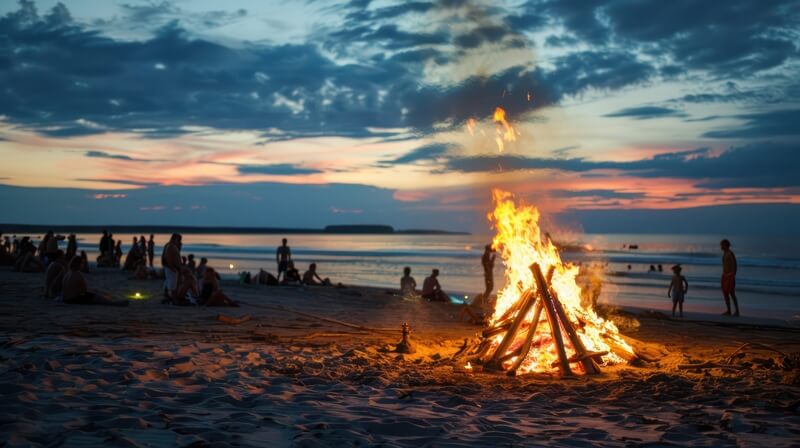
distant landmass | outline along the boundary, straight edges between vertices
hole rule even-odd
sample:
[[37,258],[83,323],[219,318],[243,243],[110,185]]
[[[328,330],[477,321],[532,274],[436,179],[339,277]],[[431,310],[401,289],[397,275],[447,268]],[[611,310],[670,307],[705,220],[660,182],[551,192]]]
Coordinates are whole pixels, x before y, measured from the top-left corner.
[[260,227],[217,227],[171,226],[161,225],[155,226],[129,225],[111,225],[107,226],[81,225],[56,225],[52,226],[24,224],[0,224],[0,231],[4,234],[35,234],[44,233],[50,230],[61,234],[76,233],[101,233],[104,229],[114,233],[135,233],[139,234],[162,233],[203,234],[407,234],[430,235],[467,235],[467,232],[455,232],[432,229],[407,229],[395,230],[392,226],[384,225],[330,225],[323,228],[282,228]]

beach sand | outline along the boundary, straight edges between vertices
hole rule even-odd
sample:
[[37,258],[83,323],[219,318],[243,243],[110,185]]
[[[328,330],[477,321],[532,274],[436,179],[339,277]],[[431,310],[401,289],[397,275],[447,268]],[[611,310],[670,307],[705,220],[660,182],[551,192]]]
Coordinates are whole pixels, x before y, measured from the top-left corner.
[[[652,363],[606,368],[602,375],[563,380],[541,376],[508,377],[504,375],[464,372],[447,359],[481,328],[457,322],[457,306],[406,301],[375,288],[299,288],[225,284],[226,293],[244,304],[239,308],[186,308],[160,305],[160,281],[133,282],[117,271],[94,271],[89,277],[90,285],[124,299],[138,291],[146,298],[132,301],[128,308],[55,304],[40,297],[42,275],[11,273],[4,267],[0,281],[0,446],[465,446],[569,445],[573,446],[688,445],[719,446],[797,446],[800,442],[800,375],[774,364],[779,354],[750,349],[728,369],[679,369],[678,365],[722,361],[745,341],[767,344],[789,354],[800,352],[800,329],[739,325],[671,320],[652,314],[626,326],[626,334],[659,360]],[[418,352],[412,356],[391,353],[403,321],[409,322]],[[236,325],[219,321],[218,314],[251,319]],[[312,317],[308,313],[371,328],[359,329]]]

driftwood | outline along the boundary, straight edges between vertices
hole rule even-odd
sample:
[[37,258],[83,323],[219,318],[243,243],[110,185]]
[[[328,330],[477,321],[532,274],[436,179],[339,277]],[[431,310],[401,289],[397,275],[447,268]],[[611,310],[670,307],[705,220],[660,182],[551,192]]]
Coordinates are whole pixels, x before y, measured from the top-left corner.
[[216,317],[217,320],[221,322],[233,325],[238,325],[245,322],[249,321],[252,317],[248,314],[244,316],[238,318],[227,316],[219,313]]

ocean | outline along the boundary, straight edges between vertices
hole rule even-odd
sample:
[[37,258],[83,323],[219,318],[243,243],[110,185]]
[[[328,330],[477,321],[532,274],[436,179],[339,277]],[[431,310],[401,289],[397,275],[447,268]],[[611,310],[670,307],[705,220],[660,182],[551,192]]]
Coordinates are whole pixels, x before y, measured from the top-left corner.
[[[672,307],[667,293],[673,264],[680,263],[690,286],[684,306],[685,311],[717,313],[724,311],[724,303],[720,292],[721,256],[718,235],[661,235],[583,234],[566,243],[561,257],[566,261],[603,265],[604,279],[600,301],[608,304],[665,311]],[[404,266],[409,266],[419,285],[434,267],[441,270],[440,281],[446,292],[456,296],[472,295],[483,290],[483,274],[480,262],[483,246],[491,240],[490,236],[464,235],[336,235],[304,234],[287,235],[294,259],[302,273],[310,262],[317,262],[319,274],[341,283],[397,288]],[[738,259],[737,291],[742,313],[748,316],[800,320],[800,239],[781,236],[727,236]],[[186,234],[182,253],[208,258],[211,265],[224,275],[234,277],[241,271],[257,272],[259,268],[276,273],[275,250],[280,243],[281,235]],[[99,234],[78,235],[80,249],[86,250],[91,260],[96,257]],[[503,287],[503,266],[498,257],[495,276],[495,287]],[[156,265],[168,235],[156,234]],[[134,236],[130,234],[119,234],[114,239],[122,239],[126,254]],[[650,272],[650,266],[663,265],[663,272]]]

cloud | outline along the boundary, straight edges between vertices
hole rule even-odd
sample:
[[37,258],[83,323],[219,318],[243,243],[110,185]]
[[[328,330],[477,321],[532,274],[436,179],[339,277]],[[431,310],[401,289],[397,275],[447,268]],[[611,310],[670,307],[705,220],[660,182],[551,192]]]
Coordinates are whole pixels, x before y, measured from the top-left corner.
[[681,111],[664,107],[652,106],[641,106],[622,109],[618,111],[604,115],[606,117],[626,117],[640,120],[645,119],[649,119],[669,117],[685,117],[688,115]]
[[303,167],[292,164],[270,164],[268,165],[237,165],[237,169],[240,174],[247,175],[272,175],[283,176],[306,175],[323,173],[323,171],[316,169]]
[[601,170],[615,170],[628,175],[649,178],[678,178],[695,180],[700,188],[732,188],[736,187],[771,188],[800,186],[800,155],[795,144],[787,143],[760,143],[731,148],[717,155],[704,148],[694,150],[661,154],[651,158],[631,161],[597,161],[580,158],[550,159],[546,158],[533,158],[515,155],[479,156],[448,159],[443,169],[447,171],[468,172],[498,172],[524,170],[555,170],[568,172],[585,173]]
[[433,143],[424,145],[412,150],[405,154],[394,159],[379,162],[379,166],[386,166],[412,164],[419,162],[432,162],[436,159],[445,156],[447,152],[457,145],[442,143]]
[[105,158],[110,159],[132,161],[136,159],[126,155],[115,154],[111,154],[106,152],[93,150],[85,152],[85,156],[91,158]]
[[800,109],[786,109],[754,114],[749,114],[739,115],[736,117],[745,120],[745,124],[732,128],[705,132],[702,136],[710,138],[742,138],[746,139],[778,137],[783,136],[800,136]]
[[551,190],[548,194],[554,197],[561,198],[584,198],[615,199],[640,199],[646,197],[645,192],[621,192],[613,190],[595,189],[589,190]]

